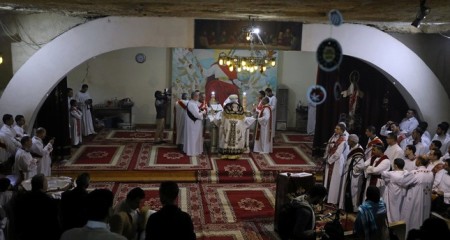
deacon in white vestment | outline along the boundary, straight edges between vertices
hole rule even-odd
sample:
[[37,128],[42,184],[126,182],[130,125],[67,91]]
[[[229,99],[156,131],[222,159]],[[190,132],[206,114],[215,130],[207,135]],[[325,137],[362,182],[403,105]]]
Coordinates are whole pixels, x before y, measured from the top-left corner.
[[184,132],[183,151],[189,156],[195,156],[199,155],[203,153],[203,119],[206,112],[204,111],[200,112],[198,98],[199,100],[199,92],[193,92],[191,95],[191,100],[188,101],[186,110],[185,125]]
[[413,130],[417,128],[419,124],[418,120],[415,117],[415,113],[417,112],[413,109],[408,109],[406,113],[406,117],[403,119],[399,125],[400,129],[405,132],[406,136],[410,136],[412,134]]
[[448,152],[447,151],[450,146],[450,134],[448,134],[448,131],[449,125],[447,122],[443,122],[439,124],[436,130],[436,133],[432,139],[433,140],[438,140],[440,141],[442,145],[440,149],[442,153]]
[[15,156],[15,161],[13,167],[13,173],[18,175],[22,177],[23,175],[23,180],[31,179],[31,178],[37,174],[37,164],[38,160],[32,157],[31,153],[29,151],[32,145],[32,139],[28,136],[26,136],[22,138],[21,142],[23,146],[23,147],[18,149]]
[[26,135],[24,128],[25,126],[25,119],[23,115],[16,115],[15,119],[16,125],[15,123],[13,127],[14,129],[19,139],[20,139],[25,135]]
[[411,136],[406,139],[406,145],[414,145],[416,148],[416,154],[417,156],[426,154],[428,151],[428,147],[424,144],[421,141],[422,132],[421,132],[419,128],[415,128],[417,129],[414,129]]
[[188,101],[187,99],[187,95],[186,93],[182,93],[181,99],[178,100],[175,104],[176,131],[176,143],[177,145],[181,145],[183,144],[184,134],[185,123],[186,111],[186,105]]
[[393,167],[394,160],[398,158],[402,159],[404,156],[404,151],[397,143],[397,136],[393,133],[389,133],[387,136],[386,140],[388,145],[384,153],[390,160],[391,161],[391,165],[392,169]]
[[347,143],[343,134],[346,130],[344,124],[337,124],[334,131],[334,135],[329,139],[325,153],[324,159],[326,160],[325,175],[324,180],[325,186],[328,190],[327,203],[338,204],[339,202],[339,193],[340,195],[342,177],[344,165],[346,157],[344,153],[347,147]]
[[404,150],[405,155],[403,158],[403,159],[405,162],[404,170],[409,171],[411,171],[417,169],[416,162],[416,157],[415,153],[416,149],[414,145],[407,145],[405,151]]
[[48,144],[44,146],[43,140],[46,136],[46,130],[43,128],[39,128],[36,130],[36,134],[37,135],[32,138],[32,143],[31,152],[39,155],[42,156],[40,161],[38,162],[37,167],[37,174],[43,174],[46,176],[51,176],[51,158],[50,153],[52,152],[54,139],[50,140]]
[[383,145],[372,145],[372,157],[365,162],[365,174],[366,178],[365,191],[367,190],[368,186],[374,186],[378,187],[382,197],[385,189],[385,184],[381,177],[382,172],[390,170],[391,165],[389,159],[383,152]]
[[92,134],[96,134],[95,130],[94,129],[93,120],[91,111],[92,107],[92,99],[88,92],[87,93],[88,88],[88,84],[83,84],[81,89],[80,91],[76,93],[75,98],[77,100],[79,108],[81,109],[82,113],[82,128],[83,136],[87,136]]
[[385,181],[386,187],[384,193],[383,198],[386,203],[388,220],[390,223],[398,221],[403,220],[400,213],[404,197],[406,196],[407,190],[399,184],[408,172],[403,170],[404,164],[404,160],[400,158],[396,158],[393,162],[394,166],[392,171],[386,171],[382,172],[381,177]]
[[269,97],[264,97],[262,101],[263,107],[261,111],[258,115],[257,124],[255,134],[254,148],[253,151],[260,153],[271,153],[273,149],[273,138],[274,130],[272,129],[273,125],[272,124],[273,112],[269,104]]
[[71,141],[73,146],[79,146],[82,142],[82,112],[77,108],[78,104],[76,100],[72,99],[71,101],[70,116],[70,122],[69,120],[71,135]]
[[22,146],[20,142],[20,139],[16,131],[13,127],[14,121],[13,116],[10,114],[5,114],[3,117],[3,125],[0,129],[0,132],[4,133],[5,137],[6,135],[14,145],[16,148],[16,150]]
[[428,159],[419,156],[417,160],[419,163],[418,169],[412,171],[405,175],[403,179],[401,180],[400,185],[408,189],[407,194],[403,202],[401,213],[401,217],[406,223],[406,232],[412,229],[419,229],[425,219],[429,218],[431,209],[431,192],[434,178],[432,172],[426,169],[426,167],[428,164]]
[[271,106],[272,116],[272,130],[271,134],[273,139],[275,136],[276,128],[276,124],[277,106],[277,99],[275,95],[273,93],[271,88],[265,88],[266,96],[267,97],[269,98],[269,105]]
[[372,146],[375,145],[379,145],[383,146],[384,144],[382,140],[377,136],[376,135],[376,128],[373,126],[368,126],[365,131],[365,135],[368,137],[368,141],[366,145],[365,152],[365,158],[366,160],[369,159],[373,156],[372,153]]
[[429,164],[427,165],[427,169],[431,171],[432,171],[433,174],[435,174],[444,168],[444,163],[445,162],[441,161],[442,154],[439,149],[432,149],[428,155],[427,157],[429,161]]
[[349,212],[357,212],[360,204],[361,203],[360,198],[364,175],[364,165],[365,159],[364,151],[360,144],[358,144],[359,140],[358,136],[354,134],[350,134],[348,139],[348,143],[350,150],[347,156],[347,159],[345,163],[341,192],[339,206],[339,208]]
[[436,197],[432,202],[432,211],[435,211],[439,213],[446,213],[450,207],[450,170],[449,163],[450,165],[450,160],[446,160],[448,161],[445,161],[445,169],[443,169],[436,174],[433,185],[433,195],[434,193]]

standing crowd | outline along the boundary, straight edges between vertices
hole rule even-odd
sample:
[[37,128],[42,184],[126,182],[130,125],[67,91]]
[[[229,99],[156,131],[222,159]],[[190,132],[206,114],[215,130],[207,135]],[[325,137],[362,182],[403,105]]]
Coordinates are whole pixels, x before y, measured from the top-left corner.
[[[369,140],[364,147],[360,143],[358,135],[347,133],[345,123],[341,122],[337,124],[333,136],[329,139],[324,156],[325,166],[324,184],[328,191],[327,202],[347,212],[358,212],[357,221],[364,223],[355,229],[359,235],[374,234],[377,228],[375,219],[377,214],[386,215],[388,223],[394,223],[403,220],[406,224],[406,230],[419,229],[433,211],[449,219],[450,215],[450,145],[449,123],[445,122],[438,124],[433,138],[427,130],[428,124],[417,120],[414,109],[409,109],[404,119],[399,123],[389,121],[381,128],[380,135],[386,137],[386,143],[378,136],[375,126],[367,127],[365,133]],[[376,187],[379,191],[382,198],[381,203],[376,202],[376,207],[363,204],[364,196],[368,195],[368,187]],[[378,207],[383,204],[383,208]]]

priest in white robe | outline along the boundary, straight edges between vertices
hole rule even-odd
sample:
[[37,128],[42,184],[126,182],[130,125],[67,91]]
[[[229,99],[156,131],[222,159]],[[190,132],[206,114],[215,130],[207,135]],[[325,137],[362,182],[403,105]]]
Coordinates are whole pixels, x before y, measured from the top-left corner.
[[409,171],[411,171],[417,169],[416,163],[416,159],[417,157],[415,154],[416,149],[414,145],[407,145],[405,150],[403,159],[405,162],[404,170]]
[[197,156],[203,154],[203,144],[204,140],[202,135],[203,133],[203,120],[206,113],[205,111],[199,111],[199,92],[193,92],[191,95],[191,100],[188,101],[186,110],[185,125],[184,131],[183,150],[188,156]]
[[15,157],[15,161],[13,167],[12,172],[17,175],[20,176],[21,180],[25,180],[30,179],[37,174],[37,164],[38,160],[32,157],[30,150],[32,145],[32,141],[31,137],[27,136],[25,136],[21,139],[22,147],[23,148],[19,148],[16,153]]
[[71,142],[73,146],[77,146],[81,145],[82,141],[82,115],[83,117],[81,110],[78,109],[78,104],[76,100],[72,99],[70,103],[71,104],[70,113],[70,122],[69,120],[71,135]]
[[271,88],[265,88],[266,96],[267,97],[269,98],[269,105],[271,106],[272,116],[272,138],[276,137],[275,136],[276,126],[277,105],[277,99],[273,92]]
[[51,139],[48,143],[48,144],[44,146],[43,139],[45,139],[46,135],[46,129],[40,127],[36,130],[36,134],[32,139],[32,143],[31,152],[41,156],[41,158],[37,165],[37,174],[43,174],[46,176],[51,176],[51,163],[52,165],[51,157],[50,155],[53,149],[53,147],[54,139]]
[[263,107],[259,114],[258,114],[256,130],[255,131],[254,152],[263,153],[271,153],[273,148],[273,139],[272,134],[274,134],[272,122],[273,114],[272,110],[269,104],[269,98],[265,97],[262,101]]
[[426,169],[429,162],[426,158],[419,156],[417,160],[419,164],[418,169],[412,171],[403,178],[401,184],[404,187],[408,188],[408,191],[403,203],[401,213],[401,217],[405,220],[406,224],[406,232],[412,229],[419,229],[425,219],[429,218],[431,210],[431,195],[432,187],[434,179],[432,172]]
[[247,133],[247,129],[251,126],[255,119],[251,117],[246,117],[243,106],[236,102],[231,102],[224,106],[223,114],[217,114],[216,117],[220,117],[220,120],[213,121],[217,125],[219,125],[219,146],[218,151],[221,155],[221,158],[234,159],[240,158],[240,154],[244,153],[247,149],[248,143]]
[[87,91],[88,90],[88,86],[87,84],[83,84],[81,90],[77,92],[74,98],[76,99],[78,103],[78,107],[81,109],[82,113],[82,128],[83,136],[87,136],[92,134],[96,134],[95,130],[94,129],[93,120],[91,111],[92,107],[92,99],[90,95]]
[[342,177],[344,165],[346,157],[344,153],[347,147],[347,144],[345,138],[344,133],[346,129],[343,124],[337,124],[335,128],[333,136],[329,139],[325,153],[324,159],[326,160],[326,163],[324,179],[325,187],[327,188],[328,192],[327,202],[333,204],[339,204],[339,193],[340,195]]
[[441,148],[440,149],[442,153],[445,153],[450,146],[450,134],[448,133],[449,123],[445,122],[443,122],[437,125],[436,133],[433,137],[432,140],[439,140],[442,144]]
[[381,177],[384,181],[386,185],[385,191],[383,197],[384,201],[386,202],[387,214],[388,220],[390,223],[402,220],[400,212],[404,198],[407,192],[407,189],[401,186],[400,183],[408,172],[403,169],[405,164],[404,160],[400,158],[396,158],[393,162],[394,162],[394,166],[392,171],[386,171],[382,172]]
[[385,185],[384,180],[381,179],[381,174],[382,172],[390,170],[390,166],[391,166],[389,158],[385,154],[384,156],[383,150],[384,150],[382,145],[372,145],[372,157],[365,162],[365,173],[366,179],[365,190],[370,186],[374,186],[378,187],[382,196],[384,195]]
[[186,106],[188,101],[187,97],[187,93],[182,93],[181,98],[175,104],[175,116],[176,136],[176,145],[180,146],[183,144],[184,134],[185,123],[186,111]]
[[357,135],[351,134],[348,138],[348,145],[350,149],[345,163],[344,171],[341,190],[339,206],[340,209],[343,209],[347,212],[358,212],[358,207],[362,201],[360,199],[361,191],[363,182],[364,174],[364,166],[365,158],[364,151],[362,147],[359,143],[359,139]]

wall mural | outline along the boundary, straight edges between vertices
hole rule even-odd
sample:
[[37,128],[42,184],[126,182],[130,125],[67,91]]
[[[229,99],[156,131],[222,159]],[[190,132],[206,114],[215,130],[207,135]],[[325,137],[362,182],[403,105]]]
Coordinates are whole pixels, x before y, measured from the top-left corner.
[[[277,71],[278,61],[274,67],[269,68],[265,71],[255,71],[251,73],[248,71],[237,72],[236,70],[231,71],[225,66],[220,66],[218,63],[219,56],[222,52],[227,54],[229,50],[207,49],[173,48],[172,51],[172,93],[175,98],[179,98],[183,92],[190,93],[196,90],[206,93],[206,101],[209,102],[212,92],[215,91],[215,97],[218,103],[223,103],[230,94],[237,94],[241,100],[244,92],[246,92],[247,104],[245,108],[249,110],[252,108],[252,104],[257,104],[258,92],[270,86],[275,93],[277,88]],[[235,50],[240,56],[250,55],[250,51],[244,50]],[[278,54],[275,50],[272,55],[277,59]]]

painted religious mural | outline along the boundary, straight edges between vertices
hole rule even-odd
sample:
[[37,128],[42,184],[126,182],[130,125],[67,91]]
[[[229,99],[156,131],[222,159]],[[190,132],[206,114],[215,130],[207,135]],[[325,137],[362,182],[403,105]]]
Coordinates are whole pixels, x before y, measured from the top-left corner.
[[[258,104],[258,92],[269,87],[275,92],[277,88],[277,69],[278,63],[264,71],[258,70],[252,72],[244,71],[239,72],[235,69],[232,71],[226,66],[219,65],[218,60],[221,53],[227,54],[231,50],[203,49],[176,48],[172,50],[172,93],[175,98],[179,98],[183,92],[189,94],[197,89],[206,93],[206,100],[208,103],[214,91],[216,101],[222,104],[230,94],[238,94],[241,103],[242,103],[244,91],[246,94],[246,104],[245,108],[251,110],[253,104]],[[250,56],[250,51],[244,50],[236,50],[233,54],[241,56]],[[272,56],[277,60],[277,52],[273,51]]]

